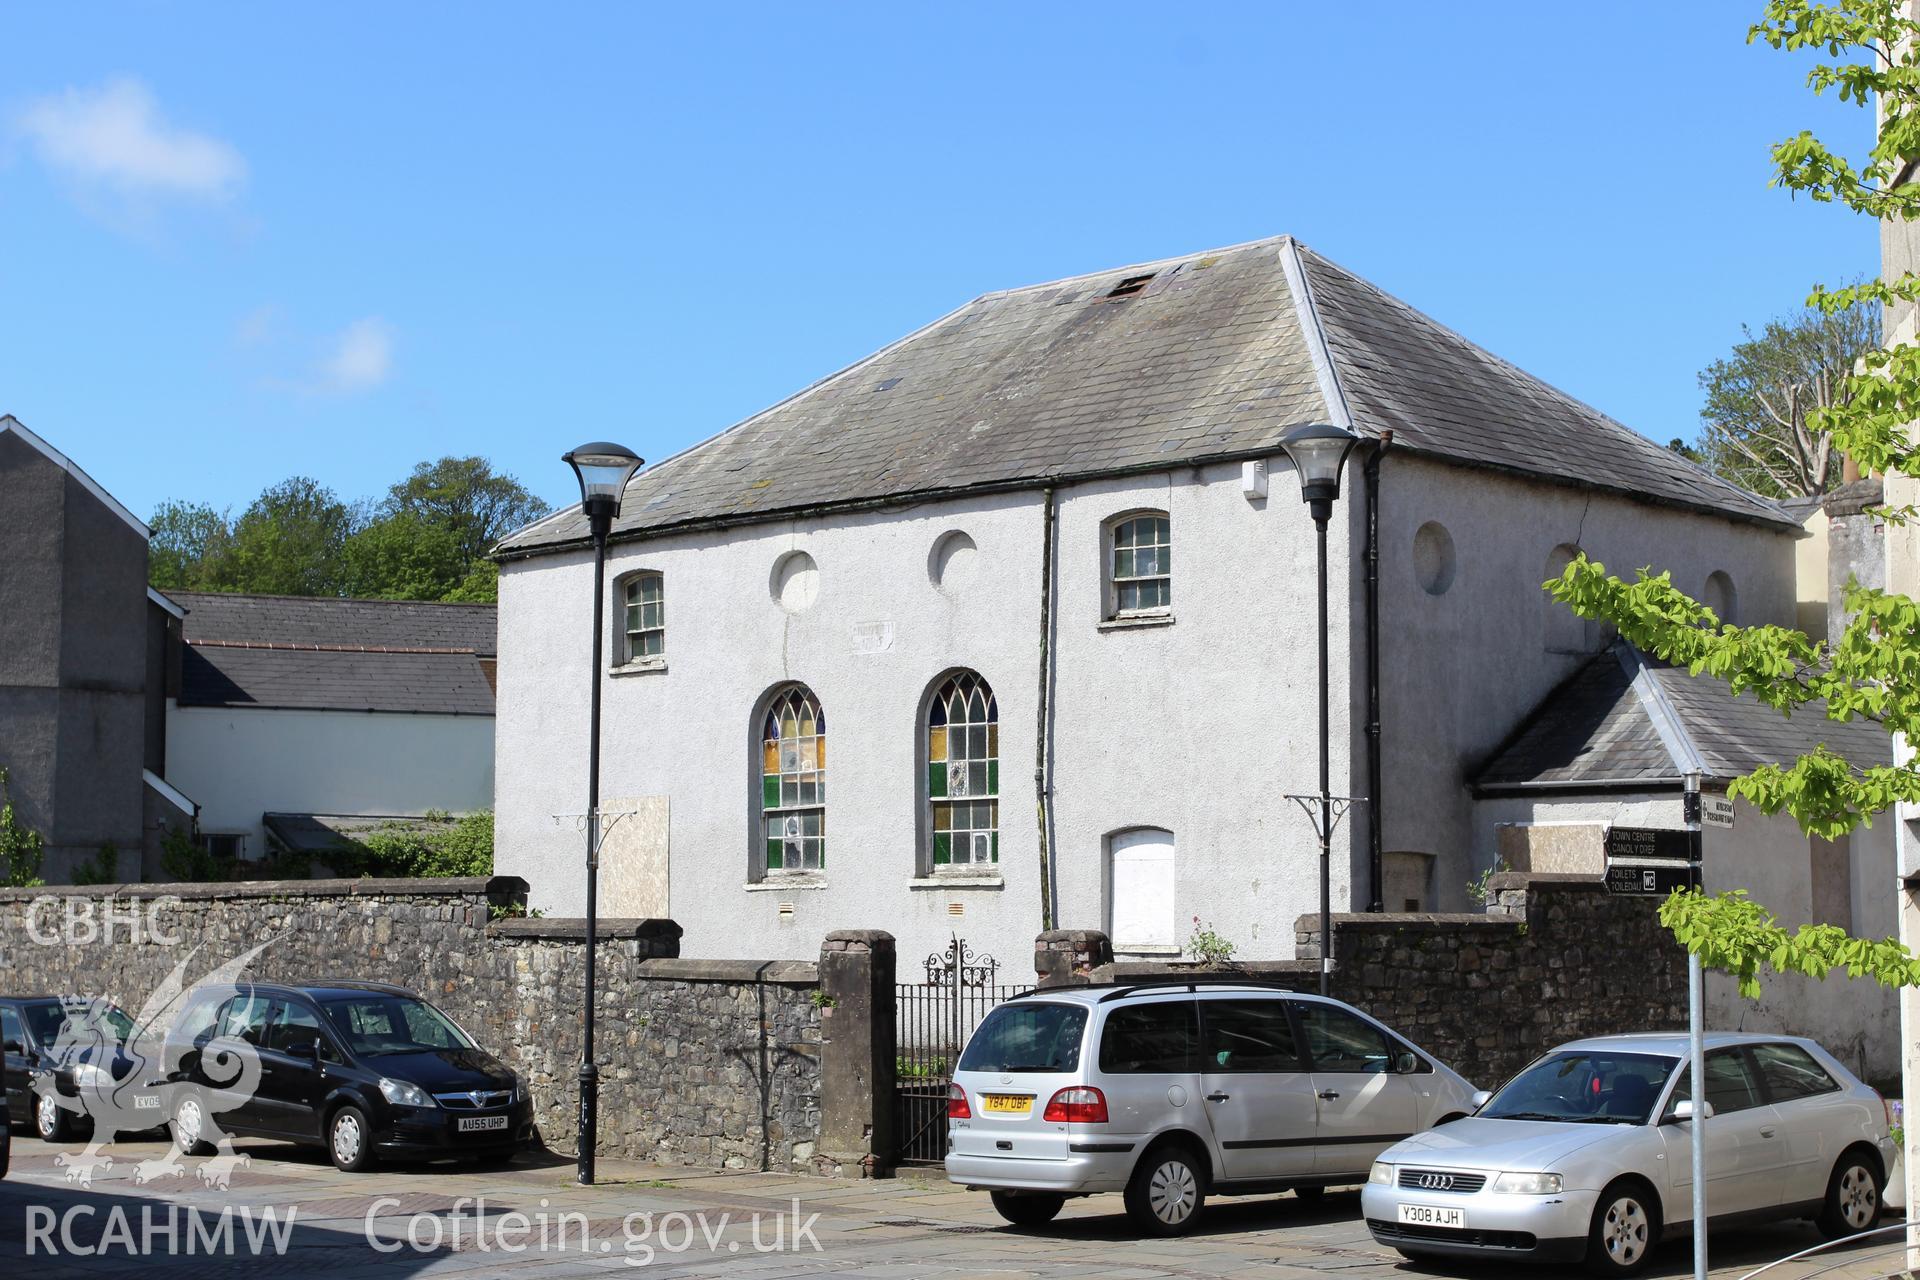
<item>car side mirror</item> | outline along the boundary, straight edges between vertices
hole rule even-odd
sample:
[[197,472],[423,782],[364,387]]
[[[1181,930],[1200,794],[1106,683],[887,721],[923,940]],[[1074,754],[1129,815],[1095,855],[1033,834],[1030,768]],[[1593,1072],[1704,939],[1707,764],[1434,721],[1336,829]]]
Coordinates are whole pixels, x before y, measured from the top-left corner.
[[1394,1060],[1394,1069],[1397,1074],[1411,1074],[1417,1072],[1420,1066],[1420,1060],[1416,1054],[1410,1051],[1398,1054]]
[[[1668,1118],[1668,1123],[1681,1123],[1691,1121],[1694,1117],[1696,1104],[1690,1099],[1681,1099],[1674,1104]],[[1703,1101],[1698,1104],[1702,1118],[1710,1119],[1716,1114],[1711,1102]]]
[[319,1055],[318,1041],[313,1040],[293,1042],[285,1047],[284,1052],[290,1056],[305,1059],[317,1059]]
[[1485,1106],[1493,1097],[1493,1092],[1486,1090],[1477,1090],[1470,1097],[1469,1102],[1473,1111],[1477,1112]]
[[24,1054],[24,1048],[21,1042],[16,1040],[7,1040],[3,1043],[0,1043],[0,1051],[15,1054]]

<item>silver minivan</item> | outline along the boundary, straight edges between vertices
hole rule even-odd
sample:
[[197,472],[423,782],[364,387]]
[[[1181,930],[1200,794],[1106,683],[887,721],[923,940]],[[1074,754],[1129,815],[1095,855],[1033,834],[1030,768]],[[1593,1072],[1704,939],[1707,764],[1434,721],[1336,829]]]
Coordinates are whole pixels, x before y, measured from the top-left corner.
[[946,1173],[957,1185],[991,1191],[997,1212],[1019,1226],[1051,1221],[1069,1196],[1123,1191],[1128,1212],[1143,1230],[1160,1236],[1190,1231],[1207,1195],[1291,1191],[1313,1197],[1329,1185],[1363,1183],[1377,1154],[1405,1137],[1470,1113],[1474,1086],[1388,1028],[1343,1002],[1252,984],[1182,983],[1057,988],[1033,992],[995,1007],[971,1037],[955,1069],[949,1095]]

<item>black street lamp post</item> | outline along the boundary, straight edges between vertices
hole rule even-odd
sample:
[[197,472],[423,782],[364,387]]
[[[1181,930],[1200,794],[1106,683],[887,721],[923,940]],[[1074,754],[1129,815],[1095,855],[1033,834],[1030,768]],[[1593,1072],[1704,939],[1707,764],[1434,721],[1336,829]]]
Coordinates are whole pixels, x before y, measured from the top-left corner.
[[600,729],[604,617],[604,576],[607,544],[613,521],[618,515],[626,484],[644,461],[624,446],[603,442],[584,444],[562,457],[575,471],[582,494],[582,510],[589,520],[594,550],[594,586],[587,812],[587,866],[583,1046],[579,1077],[577,1180],[580,1185],[593,1185],[595,1178],[598,1073],[594,1055],[595,1007],[595,957],[597,938],[597,875],[601,836],[599,806]]
[[1340,478],[1345,461],[1358,439],[1354,433],[1331,424],[1314,424],[1293,428],[1282,438],[1281,445],[1298,472],[1303,496],[1317,530],[1318,570],[1318,624],[1319,788],[1316,826],[1320,850],[1320,995],[1328,995],[1332,950],[1330,872],[1331,837],[1335,820],[1334,799],[1330,792],[1329,735],[1329,655],[1327,525],[1340,491]]

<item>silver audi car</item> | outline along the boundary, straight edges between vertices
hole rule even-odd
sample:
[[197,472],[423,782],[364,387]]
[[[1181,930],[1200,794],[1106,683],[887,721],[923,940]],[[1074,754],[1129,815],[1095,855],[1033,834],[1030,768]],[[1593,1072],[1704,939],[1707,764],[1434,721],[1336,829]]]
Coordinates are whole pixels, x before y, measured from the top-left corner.
[[[1629,1276],[1644,1268],[1664,1234],[1690,1228],[1692,1095],[1685,1034],[1609,1036],[1572,1042],[1539,1058],[1483,1102],[1472,1116],[1398,1143],[1377,1157],[1361,1200],[1372,1236],[1410,1258],[1439,1255],[1519,1258],[1585,1265],[1597,1275]],[[1887,1103],[1811,1040],[1778,1036],[1714,1034],[1707,1037],[1705,1107],[1708,1209],[1714,1226],[1742,1218],[1810,1218],[1830,1237],[1872,1228],[1893,1151]]]
[[953,1183],[991,1190],[997,1211],[1015,1225],[1038,1225],[1055,1217],[1067,1197],[1123,1191],[1128,1214],[1147,1233],[1172,1236],[1192,1229],[1208,1194],[1319,1193],[1329,1184],[1359,1184],[1376,1155],[1395,1141],[1470,1111],[1473,1085],[1389,1028],[1342,1002],[1248,984],[1165,984],[1076,987],[1035,992],[995,1007],[972,1036],[957,1065],[949,1095],[946,1170]]

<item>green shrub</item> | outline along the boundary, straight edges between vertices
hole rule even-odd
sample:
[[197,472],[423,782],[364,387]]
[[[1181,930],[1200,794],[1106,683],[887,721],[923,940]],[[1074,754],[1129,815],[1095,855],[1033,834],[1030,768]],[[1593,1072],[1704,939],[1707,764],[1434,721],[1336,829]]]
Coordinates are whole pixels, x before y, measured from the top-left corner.
[[0,766],[0,861],[4,862],[5,882],[8,887],[36,887],[44,883],[41,877],[44,857],[44,839],[42,835],[18,822],[11,800],[7,770]]
[[117,847],[110,841],[103,844],[92,859],[78,864],[72,871],[72,883],[76,885],[102,885],[118,883]]

